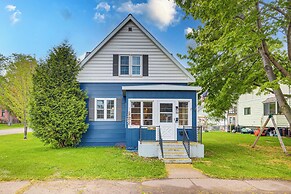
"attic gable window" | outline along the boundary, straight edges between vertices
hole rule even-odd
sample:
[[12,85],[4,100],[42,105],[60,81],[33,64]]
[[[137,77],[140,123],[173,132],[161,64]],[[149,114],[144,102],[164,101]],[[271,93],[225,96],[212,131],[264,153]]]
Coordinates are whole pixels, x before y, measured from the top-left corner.
[[138,55],[121,55],[120,58],[119,71],[121,76],[127,75],[136,76],[141,76],[142,58],[142,56]]

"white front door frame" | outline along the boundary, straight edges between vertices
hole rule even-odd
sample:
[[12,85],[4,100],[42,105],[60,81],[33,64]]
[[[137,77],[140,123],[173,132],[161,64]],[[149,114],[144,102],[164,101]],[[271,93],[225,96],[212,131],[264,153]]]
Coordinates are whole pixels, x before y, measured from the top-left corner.
[[[177,114],[176,108],[177,106],[178,100],[170,100],[164,99],[166,100],[158,100],[157,103],[157,125],[160,126],[161,133],[162,137],[163,140],[170,141],[176,141],[177,139],[177,123],[176,119],[178,115]],[[160,105],[163,104],[171,104],[172,106],[172,112],[163,112],[166,113],[172,113],[171,117],[172,117],[170,122],[161,122],[161,119],[160,114],[161,116]],[[160,139],[159,138],[159,132],[157,129],[156,140]]]
[[[148,102],[150,102],[149,101],[153,103],[153,108],[152,117],[153,121],[152,125],[155,126],[160,126],[160,110],[159,104],[162,103],[173,103],[173,121],[174,137],[170,139],[176,142],[177,138],[177,130],[178,128],[182,128],[184,126],[179,126],[179,121],[175,119],[179,119],[179,112],[178,110],[179,102],[188,102],[188,126],[192,126],[192,99],[171,99],[151,98],[129,98],[128,101],[128,108],[127,127],[130,128],[139,128],[139,126],[137,125],[131,125],[130,119],[131,111],[131,102],[135,101]],[[160,139],[159,138],[159,132],[160,131],[156,130],[156,140]]]

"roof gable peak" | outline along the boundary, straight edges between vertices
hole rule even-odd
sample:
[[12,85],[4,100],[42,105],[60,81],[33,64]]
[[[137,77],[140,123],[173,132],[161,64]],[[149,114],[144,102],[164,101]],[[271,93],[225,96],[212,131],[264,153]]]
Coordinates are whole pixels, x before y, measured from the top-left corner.
[[81,66],[82,67],[110,40],[116,34],[130,21],[132,21],[148,38],[165,54],[174,64],[178,66],[181,71],[193,82],[195,82],[195,78],[191,75],[179,61],[160,43],[159,42],[153,35],[137,21],[131,13],[111,32],[99,45],[98,45],[94,48],[92,52],[85,57],[81,62],[80,64]]

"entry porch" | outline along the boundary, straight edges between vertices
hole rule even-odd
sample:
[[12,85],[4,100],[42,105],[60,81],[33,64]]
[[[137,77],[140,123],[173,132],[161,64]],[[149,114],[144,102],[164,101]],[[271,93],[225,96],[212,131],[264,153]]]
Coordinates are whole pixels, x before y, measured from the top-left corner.
[[204,158],[204,146],[202,143],[202,127],[191,127],[185,126],[181,129],[177,129],[177,136],[176,140],[163,140],[163,131],[161,127],[157,126],[145,127],[141,126],[139,129],[138,154],[143,157],[157,157],[164,160],[165,163],[192,163],[191,158]]

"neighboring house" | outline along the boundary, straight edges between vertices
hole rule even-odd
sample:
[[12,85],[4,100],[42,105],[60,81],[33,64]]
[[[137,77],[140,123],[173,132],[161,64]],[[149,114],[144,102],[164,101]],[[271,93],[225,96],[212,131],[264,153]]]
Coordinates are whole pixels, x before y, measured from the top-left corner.
[[[81,63],[82,69],[78,76],[78,80],[82,89],[88,93],[88,109],[89,111],[87,121],[89,125],[88,131],[83,135],[80,146],[116,146],[125,145],[127,149],[132,150],[138,149],[139,155],[156,157],[161,154],[161,144],[159,144],[159,131],[163,141],[171,141],[175,142],[183,140],[183,126],[191,126],[191,129],[187,129],[188,134],[191,141],[197,141],[197,92],[201,88],[187,85],[195,81],[193,77],[154,37],[130,14],[91,52],[87,54],[85,58]],[[191,157],[195,156],[204,157],[203,145],[199,144],[199,153],[195,151],[191,151]]]
[[[281,113],[276,99],[274,94],[266,94],[256,95],[257,91],[254,91],[253,93],[240,96],[238,103],[238,124],[241,126],[245,126],[253,128],[256,127],[260,127],[264,123],[267,118],[269,114],[272,114],[278,127],[285,128],[290,127],[285,116]],[[282,93],[290,96],[291,90],[289,86],[285,85],[281,85]],[[289,105],[291,105],[291,98],[286,98]],[[273,127],[272,122],[269,122],[267,127]]]
[[19,121],[16,117],[11,115],[12,114],[8,113],[10,112],[0,107],[0,123],[19,123]]
[[226,131],[227,127],[227,114],[225,114],[225,119],[219,119],[211,117],[210,117],[208,113],[204,111],[204,101],[198,108],[198,125],[203,127],[204,132],[205,131],[212,130],[221,130]]

